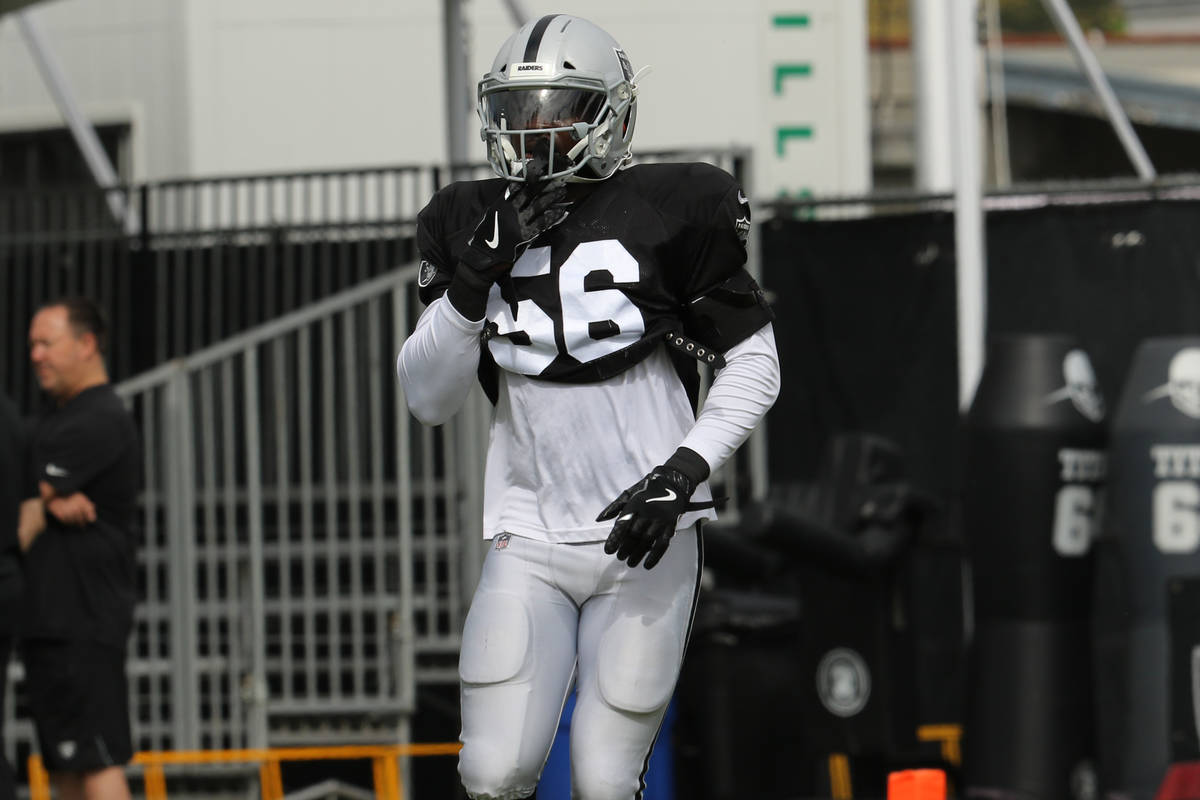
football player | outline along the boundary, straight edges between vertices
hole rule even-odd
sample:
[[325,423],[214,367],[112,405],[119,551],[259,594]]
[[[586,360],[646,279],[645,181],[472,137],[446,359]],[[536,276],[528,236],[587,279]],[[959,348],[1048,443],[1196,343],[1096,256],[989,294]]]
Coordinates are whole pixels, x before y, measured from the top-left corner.
[[[627,800],[641,796],[645,765],[678,677],[697,595],[702,559],[700,522],[716,518],[707,479],[752,432],[779,393],[779,369],[768,303],[744,266],[751,209],[731,175],[705,163],[629,165],[638,98],[635,75],[623,48],[603,30],[579,17],[556,13],[526,25],[504,43],[478,89],[478,109],[489,160],[500,178],[451,184],[437,193],[419,215],[420,293],[427,306],[398,356],[397,369],[411,413],[428,425],[444,423],[459,409],[477,376],[495,406],[485,470],[483,530],[492,543],[464,627],[460,660],[462,730],[459,772],[467,793],[477,800],[510,800],[532,796],[572,685],[578,690],[570,741],[573,797],[585,800]],[[696,415],[700,364],[716,370],[703,409]]]

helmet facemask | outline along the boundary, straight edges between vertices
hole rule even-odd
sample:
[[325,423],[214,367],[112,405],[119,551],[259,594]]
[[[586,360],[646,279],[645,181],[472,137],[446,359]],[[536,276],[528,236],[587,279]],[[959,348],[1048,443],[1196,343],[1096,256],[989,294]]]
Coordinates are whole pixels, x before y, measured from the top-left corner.
[[[490,160],[499,175],[514,181],[524,181],[525,167],[533,158],[548,164],[544,179],[599,180],[607,177],[629,157],[628,141],[632,133],[634,88],[626,82],[612,91],[613,98],[598,89],[554,86],[506,87],[482,92],[478,108],[482,126],[482,138],[487,142]],[[615,158],[614,145],[621,155]]]

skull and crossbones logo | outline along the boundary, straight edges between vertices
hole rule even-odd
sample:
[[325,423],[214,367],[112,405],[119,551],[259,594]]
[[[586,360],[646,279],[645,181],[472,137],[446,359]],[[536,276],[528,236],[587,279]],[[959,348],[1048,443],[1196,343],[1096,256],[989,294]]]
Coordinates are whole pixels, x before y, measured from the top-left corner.
[[1065,386],[1047,396],[1047,402],[1052,403],[1069,398],[1076,409],[1085,417],[1094,422],[1102,421],[1105,413],[1105,404],[1097,382],[1094,370],[1086,353],[1078,349],[1072,349],[1065,355],[1063,362],[1063,374]]
[[1191,417],[1200,419],[1200,347],[1187,347],[1176,353],[1172,358],[1168,367],[1168,382],[1144,394],[1145,403],[1165,397],[1169,397],[1173,406],[1181,412]]

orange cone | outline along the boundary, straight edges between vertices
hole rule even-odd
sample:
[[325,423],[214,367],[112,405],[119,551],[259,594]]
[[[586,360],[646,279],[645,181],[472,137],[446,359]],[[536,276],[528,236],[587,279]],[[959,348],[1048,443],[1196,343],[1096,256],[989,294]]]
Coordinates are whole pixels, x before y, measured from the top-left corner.
[[947,783],[944,771],[937,769],[914,769],[889,773],[887,800],[945,800]]

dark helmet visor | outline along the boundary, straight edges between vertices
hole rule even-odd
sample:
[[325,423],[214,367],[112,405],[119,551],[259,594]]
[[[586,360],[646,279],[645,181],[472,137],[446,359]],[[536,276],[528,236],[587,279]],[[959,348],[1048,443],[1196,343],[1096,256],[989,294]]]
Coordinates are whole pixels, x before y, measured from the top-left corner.
[[529,130],[570,126],[579,122],[596,123],[607,99],[599,92],[570,88],[531,88],[498,91],[485,95],[483,101],[485,113],[491,125],[500,130]]

